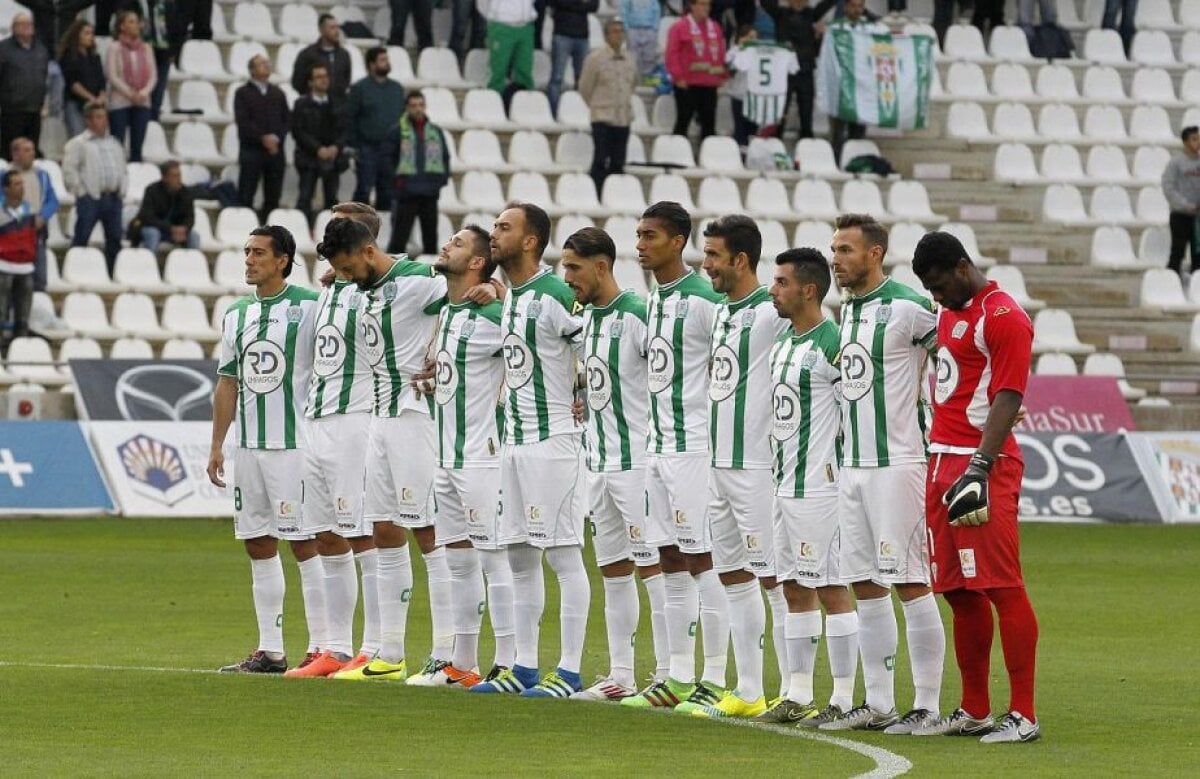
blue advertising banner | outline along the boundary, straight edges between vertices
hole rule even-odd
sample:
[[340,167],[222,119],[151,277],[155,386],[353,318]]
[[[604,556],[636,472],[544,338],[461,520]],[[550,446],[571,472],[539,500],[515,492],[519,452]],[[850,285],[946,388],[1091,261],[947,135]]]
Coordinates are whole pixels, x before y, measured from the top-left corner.
[[0,422],[0,516],[26,516],[44,514],[92,514],[113,512],[113,503],[78,423],[65,421],[42,421],[38,422]]

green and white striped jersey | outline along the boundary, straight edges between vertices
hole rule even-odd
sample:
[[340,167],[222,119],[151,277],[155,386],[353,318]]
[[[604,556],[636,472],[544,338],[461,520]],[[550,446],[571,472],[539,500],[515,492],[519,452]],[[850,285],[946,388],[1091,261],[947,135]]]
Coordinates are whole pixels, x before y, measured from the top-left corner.
[[873,291],[845,302],[841,307],[840,348],[839,358],[843,399],[843,431],[846,437],[842,463],[844,467],[881,467],[897,464],[926,462],[927,390],[922,390],[927,359],[936,345],[936,316],[932,302],[908,287],[888,278]]
[[690,270],[685,276],[669,284],[658,287],[650,294],[647,316],[647,378],[650,401],[648,451],[652,453],[704,453],[708,451],[708,366],[712,328],[717,306],[725,297],[712,289],[711,282]]
[[648,405],[646,373],[646,301],[634,292],[626,289],[604,307],[588,306],[584,312],[584,363],[587,386],[587,421],[586,436],[587,468],[594,472],[625,471],[640,467],[645,459]]
[[774,470],[777,496],[795,498],[837,495],[841,430],[840,389],[840,373],[837,363],[839,337],[838,326],[827,319],[800,335],[790,327],[776,340],[770,355],[771,372],[774,380],[772,441],[775,454]]
[[401,257],[373,286],[365,291],[365,305],[362,314],[361,347],[372,369],[374,414],[379,417],[396,417],[406,408],[432,414],[432,399],[420,400],[411,386],[411,376],[421,371],[435,335],[438,314],[446,299],[446,279],[437,275],[433,266]]
[[237,428],[239,447],[250,449],[297,449],[304,443],[304,403],[312,369],[317,292],[289,284],[279,293],[263,300],[252,294],[231,304],[224,316],[218,375],[236,378],[238,383]]
[[760,286],[739,301],[724,301],[717,306],[712,332],[708,391],[709,397],[711,464],[717,468],[744,469],[767,469],[773,465],[770,443],[771,417],[769,412],[773,382],[771,376],[770,351],[780,333],[789,326],[788,321],[779,317],[765,287]]
[[315,323],[315,338],[312,379],[309,388],[306,413],[309,418],[316,419],[338,414],[369,413],[372,408],[372,369],[362,349],[357,348],[360,335],[360,311],[363,295],[352,282],[335,279],[332,285],[322,290],[318,299]]
[[441,468],[456,469],[498,467],[499,439],[497,424],[497,403],[504,375],[504,367],[501,355],[502,338],[500,324],[502,306],[498,300],[483,306],[468,300],[459,304],[449,304],[441,312],[436,346],[435,401],[435,418],[439,435],[438,463]]
[[732,68],[746,74],[746,94],[743,99],[742,112],[745,118],[761,126],[771,125],[781,121],[787,104],[790,76],[800,70],[796,54],[789,49],[779,46],[755,43],[745,46],[732,56]]
[[572,411],[577,370],[575,349],[582,326],[581,307],[567,283],[544,267],[523,285],[512,287],[504,301],[501,321],[506,387],[504,442],[517,445],[533,443],[557,435],[578,433]]

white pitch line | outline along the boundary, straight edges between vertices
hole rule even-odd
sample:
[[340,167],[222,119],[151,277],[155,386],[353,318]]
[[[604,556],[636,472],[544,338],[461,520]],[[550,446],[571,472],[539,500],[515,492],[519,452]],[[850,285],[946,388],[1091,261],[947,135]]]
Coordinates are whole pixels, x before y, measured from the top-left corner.
[[[844,738],[830,736],[795,727],[791,728],[751,722],[746,720],[729,719],[717,721],[723,724],[770,732],[789,737],[806,739],[828,744],[858,753],[874,761],[876,767],[871,771],[858,775],[853,779],[891,779],[905,774],[913,768],[912,763],[906,758],[883,748]],[[196,674],[220,674],[216,669],[207,669],[89,664],[51,663],[0,660],[0,668],[6,667],[63,670],[86,670]]]

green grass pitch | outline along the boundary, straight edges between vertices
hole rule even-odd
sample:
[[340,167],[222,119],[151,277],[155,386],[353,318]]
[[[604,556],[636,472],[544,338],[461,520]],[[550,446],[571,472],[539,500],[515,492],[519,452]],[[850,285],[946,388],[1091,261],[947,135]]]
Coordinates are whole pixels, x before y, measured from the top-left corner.
[[[876,759],[825,741],[600,704],[486,698],[448,690],[420,690],[399,685],[236,677],[137,668],[210,669],[242,657],[256,642],[247,561],[225,522],[101,520],[9,520],[0,525],[0,770],[3,776],[150,775],[262,776],[409,774],[418,776],[517,775],[852,776],[876,769]],[[1194,598],[1200,561],[1200,527],[1034,526],[1023,527],[1025,571],[1041,627],[1037,702],[1045,738],[1036,744],[985,747],[970,740],[851,735],[844,740],[888,750],[880,759],[884,768],[910,763],[913,776],[1141,775],[1183,776],[1200,774],[1200,738],[1188,723],[1198,710],[1200,622]],[[305,634],[296,569],[285,552],[288,586],[285,634],[292,662],[303,656]],[[601,587],[593,569],[593,602],[584,667],[585,680],[606,670]],[[429,647],[429,622],[421,569],[408,632],[409,665],[419,667]],[[557,659],[557,602],[551,573],[542,638],[543,671]],[[1007,692],[998,637],[993,658],[993,710],[1003,712]],[[951,650],[942,699],[944,711],[954,707],[960,690]],[[639,674],[649,674],[652,655],[645,613],[638,648]],[[912,700],[907,658],[897,662],[898,701],[902,707]],[[828,696],[827,661],[818,660],[818,696]],[[768,690],[778,686],[775,662],[767,658]],[[480,657],[491,660],[486,622]]]

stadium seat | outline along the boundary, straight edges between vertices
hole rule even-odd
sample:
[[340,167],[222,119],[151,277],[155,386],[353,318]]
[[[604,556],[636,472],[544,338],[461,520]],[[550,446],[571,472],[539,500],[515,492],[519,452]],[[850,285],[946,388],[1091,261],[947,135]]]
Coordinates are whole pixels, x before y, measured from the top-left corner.
[[1139,105],[1133,109],[1129,122],[1130,135],[1133,140],[1151,144],[1173,145],[1178,142],[1178,136],[1173,127],[1166,110],[1160,106]]
[[503,192],[500,181],[495,173],[486,171],[467,171],[461,179],[460,188],[462,203],[469,209],[488,211],[498,213],[503,210],[506,201]]
[[517,170],[536,171],[546,173],[558,170],[546,135],[538,131],[522,130],[515,133],[511,139],[509,149],[509,158],[511,166]]
[[224,316],[230,306],[239,300],[241,296],[229,294],[230,295],[224,295],[217,299],[212,308],[211,325],[212,329],[220,332],[222,328]]
[[110,279],[105,258],[101,251],[92,247],[71,247],[65,254],[62,266],[62,275],[64,282],[73,288],[89,292],[114,293],[121,291],[124,287]]
[[212,82],[195,79],[180,82],[175,108],[177,112],[201,111],[196,120],[223,125],[234,120],[233,114],[224,111],[218,97],[215,87]]
[[562,246],[568,237],[580,229],[595,226],[593,220],[589,217],[576,214],[566,214],[555,220],[552,242],[546,253],[547,258],[556,260],[560,255]]
[[1166,225],[1169,219],[1170,207],[1161,187],[1151,185],[1141,188],[1138,193],[1136,208],[1136,216],[1138,220],[1157,225]]
[[462,119],[470,125],[496,130],[510,131],[517,129],[506,117],[503,102],[499,93],[486,89],[472,89],[467,92],[462,103]]
[[697,207],[699,212],[708,215],[717,215],[727,213],[742,211],[741,196],[738,184],[732,178],[714,175],[701,180],[698,194]]
[[202,251],[183,248],[171,249],[166,258],[164,272],[164,282],[172,291],[211,296],[220,295],[224,290],[224,286],[215,283],[210,277],[208,262]]
[[991,79],[991,94],[1000,99],[1025,102],[1034,99],[1034,90],[1028,69],[1022,65],[1007,63],[1001,63],[994,68]]
[[672,133],[676,118],[676,111],[674,99],[668,95],[659,95],[653,105],[651,119],[651,123],[653,127],[664,133]]
[[957,237],[964,248],[977,266],[986,268],[995,264],[995,259],[982,253],[977,241],[977,237],[973,229],[969,224],[958,222],[947,222],[941,225],[939,229]]
[[145,248],[125,248],[120,250],[117,256],[114,271],[114,282],[125,289],[152,295],[165,294],[171,291],[171,287],[162,281],[156,255]]
[[622,214],[640,215],[648,207],[640,180],[631,174],[614,174],[607,176],[604,180],[601,196],[601,204],[613,213]]
[[[756,217],[764,217],[788,220],[794,219],[796,215],[791,206],[786,186],[781,180],[764,177],[760,177],[751,180],[747,189],[745,206],[746,210]],[[707,180],[706,178],[701,184],[702,190]]]
[[1073,357],[1069,354],[1058,352],[1048,352],[1039,355],[1034,372],[1038,375],[1055,376],[1078,376],[1078,368]]
[[[1160,267],[1165,266],[1168,260],[1171,241],[1169,228],[1155,226],[1144,229],[1139,240],[1137,262],[1144,266]],[[1196,278],[1200,278],[1200,274],[1196,274]]]
[[526,129],[537,129],[545,131],[556,131],[561,129],[554,119],[548,99],[545,93],[532,90],[517,91],[513,96],[510,111],[513,124]]
[[[457,191],[453,177],[449,177],[440,192],[439,196],[438,207],[440,212],[457,214],[465,212],[467,210],[458,197]],[[314,232],[314,236],[323,236],[323,226]],[[390,219],[385,219],[383,223],[386,227],[390,225]]]
[[690,142],[686,136],[662,135],[655,138],[651,149],[650,162],[655,165],[688,169],[697,167]]
[[[220,83],[228,83],[236,79],[224,67],[220,50],[215,42],[211,40],[189,39],[183,44],[178,61],[178,77],[182,79],[191,78]],[[245,78],[247,57],[237,70],[238,78]]]
[[992,29],[990,37],[990,53],[992,58],[1009,62],[1022,63],[1032,63],[1036,61],[1031,55],[1026,34],[1024,30],[1018,26],[999,26]]
[[490,76],[490,54],[489,49],[470,49],[465,56],[462,72],[462,79],[470,88],[478,88],[485,87]]
[[[246,77],[248,73],[248,63],[252,57],[260,55],[270,60],[269,54],[264,44],[256,40],[237,40],[230,45],[226,58],[225,73],[236,75],[239,80]],[[272,79],[282,81],[290,79],[290,70],[286,73],[277,72],[273,74]]]
[[1200,352],[1200,313],[1193,318],[1190,329],[1188,347],[1192,352]]
[[554,158],[560,168],[578,171],[587,171],[591,166],[594,152],[593,141],[590,133],[578,132],[566,132],[559,135],[556,142]]
[[1187,299],[1195,304],[1200,305],[1200,273],[1192,273],[1189,279],[1187,291]]
[[1095,351],[1094,346],[1080,342],[1076,333],[1074,321],[1070,313],[1064,310],[1047,308],[1037,312],[1034,318],[1034,332],[1033,351],[1038,354],[1048,351],[1055,351],[1073,354],[1086,354]]
[[[1192,25],[1193,28],[1184,34],[1180,43],[1180,60],[1189,67],[1193,67],[1200,66],[1200,25]],[[1196,10],[1200,13],[1200,8]]]
[[451,91],[443,87],[430,87],[422,91],[426,99],[427,113],[430,119],[445,129],[454,130],[462,129],[465,125],[460,115],[457,101]]
[[315,245],[307,217],[299,209],[285,208],[277,208],[268,213],[267,224],[273,224],[285,227],[293,235],[298,253],[307,254],[315,252]]
[[[53,249],[47,248],[46,253],[47,283],[46,292],[57,295],[79,290],[78,286],[63,279],[59,269],[58,255]],[[52,219],[51,223],[57,224],[57,219]]]
[[976,62],[987,61],[991,59],[986,50],[980,30],[974,26],[962,24],[952,24],[946,31],[942,48],[945,58],[956,60],[966,60]]
[[1064,104],[1047,104],[1040,109],[1038,120],[1038,134],[1046,139],[1065,142],[1074,142],[1082,140],[1081,134],[1076,113],[1072,107]]
[[[280,9],[278,29],[280,35],[295,41],[307,41],[313,37],[315,32],[318,28],[318,15],[315,8],[307,3],[288,3]],[[393,70],[396,64],[392,62]]]
[[[1020,184],[1026,184],[1039,182],[1042,176],[1039,172],[1031,148],[1023,143],[1004,143],[999,146],[996,151],[993,164],[993,177],[996,181]],[[1043,151],[1043,168],[1047,155],[1048,145]]]
[[[1131,97],[1137,102],[1168,106],[1175,106],[1180,102],[1175,92],[1175,88],[1170,74],[1163,68],[1140,68],[1134,72],[1131,90]],[[1197,71],[1188,71],[1184,76],[1183,85],[1187,86],[1187,76]]]
[[[238,2],[233,7],[233,14],[230,27],[233,34],[249,40],[255,40],[267,44],[278,44],[287,40],[287,36],[276,34],[270,10],[266,5],[260,2]],[[315,24],[309,31],[310,37],[316,29]]]
[[175,147],[173,156],[184,161],[204,165],[221,166],[235,162],[236,158],[226,157],[217,147],[216,137],[211,126],[201,122],[189,121],[180,123],[176,126],[174,138]]
[[699,163],[701,167],[710,172],[738,177],[757,175],[758,171],[747,171],[742,162],[741,154],[736,142],[733,138],[714,135],[704,139],[701,144],[699,155]]
[[1110,143],[1120,143],[1126,140],[1127,136],[1123,119],[1119,109],[1111,105],[1093,105],[1087,109],[1084,122],[1084,132],[1089,140]]
[[884,261],[884,265],[889,267],[894,265],[911,263],[916,245],[925,234],[927,230],[919,223],[905,221],[893,224],[889,231],[888,248]]
[[583,214],[590,216],[602,216],[607,214],[606,209],[601,209],[594,183],[590,176],[580,173],[568,173],[559,177],[555,189],[555,202],[564,212]]
[[994,281],[1020,305],[1028,311],[1040,310],[1046,306],[1045,301],[1031,297],[1027,290],[1024,275],[1019,267],[1014,265],[997,265],[987,271],[988,280]]
[[859,156],[869,155],[874,156],[881,156],[880,150],[874,141],[866,139],[849,139],[843,144],[840,161],[841,167],[844,170],[849,162]]
[[191,339],[182,338],[172,338],[163,344],[161,352],[161,359],[168,360],[201,360],[205,357],[203,347],[197,342]]
[[218,242],[225,247],[241,249],[250,231],[260,226],[259,219],[252,209],[242,207],[222,208],[218,214],[215,230],[215,236]]
[[549,186],[545,177],[540,173],[529,171],[521,171],[513,174],[509,180],[507,192],[507,201],[518,201],[545,204],[549,210],[555,210],[553,206]]
[[845,180],[848,176],[839,169],[830,144],[825,138],[802,138],[797,142],[794,152],[793,159],[798,169],[802,175],[835,180]]
[[631,290],[644,297],[650,294],[645,273],[636,261],[625,258],[615,260],[612,271],[614,279],[620,288]]
[[946,82],[946,90],[948,95],[956,99],[981,100],[985,101],[992,99],[982,68],[974,62],[954,62],[949,69]]
[[1154,310],[1193,312],[1200,309],[1196,303],[1189,301],[1185,295],[1179,275],[1174,271],[1164,268],[1153,268],[1145,270],[1142,276],[1140,290],[1140,306]]
[[1109,353],[1095,353],[1087,356],[1084,363],[1082,374],[1086,376],[1107,376],[1116,378],[1119,389],[1126,400],[1138,400],[1147,396],[1147,390],[1131,386],[1126,379],[1126,373],[1124,363],[1118,355]]
[[1098,103],[1123,103],[1127,101],[1124,85],[1119,72],[1114,67],[1094,65],[1088,68],[1084,74],[1082,84],[1082,96],[1087,100]]
[[227,247],[215,238],[211,222],[207,211],[202,208],[195,208],[193,229],[197,234],[200,240],[200,250],[207,252],[217,252]]
[[1035,128],[1030,109],[1022,103],[1000,103],[995,110],[992,123],[992,135],[999,141],[1028,142],[1040,140],[1039,133]]
[[99,343],[91,338],[70,337],[63,341],[60,347],[58,359],[61,364],[59,368],[60,373],[67,377],[71,376],[69,361],[73,359],[103,359],[104,355]]
[[1041,164],[1041,175],[1044,180],[1057,183],[1076,183],[1081,182],[1086,178],[1084,172],[1078,148],[1069,144],[1050,143],[1042,149]]
[[803,221],[798,223],[793,234],[792,246],[813,248],[819,251],[828,258],[831,256],[831,249],[834,232],[833,228],[828,222],[814,221]]
[[631,128],[632,134],[654,134],[662,131],[660,129],[651,124],[643,99],[638,95],[635,94],[630,96],[631,117]]
[[1115,184],[1132,184],[1132,179],[1128,167],[1124,150],[1119,147],[1110,145],[1098,145],[1093,147],[1088,151],[1087,164],[1087,177],[1094,181]]
[[159,164],[166,161],[174,156],[168,146],[165,131],[160,123],[151,121],[147,126],[142,149],[142,155],[144,160],[151,163]]
[[[1172,6],[1171,0],[1140,0],[1137,12],[1137,24],[1139,29],[1146,29],[1176,31],[1180,30],[1182,25],[1176,21]],[[1180,2],[1179,6],[1186,6],[1187,2]]]
[[1120,36],[1116,30],[1110,29],[1091,29],[1086,32],[1083,48],[1083,59],[1096,63],[1123,66],[1128,63]]
[[1161,30],[1152,30],[1142,29],[1134,35],[1130,51],[1130,59],[1139,65],[1153,67],[1177,67],[1179,63],[1175,58],[1174,49],[1169,35]]
[[757,278],[760,285],[770,288],[773,283],[777,267],[775,261],[777,254],[769,255],[764,251],[755,269]]
[[548,50],[535,49],[533,59],[533,67],[534,89],[543,90],[547,88],[552,69],[552,65]]
[[569,90],[561,93],[557,110],[557,123],[558,129],[565,127],[573,130],[590,131],[591,123],[590,110],[580,93],[574,90]]
[[652,179],[647,200],[651,203],[666,201],[672,201],[680,203],[690,213],[696,213],[698,209],[693,201],[689,183],[684,177],[676,174],[658,174]]
[[1092,193],[1090,203],[1090,214],[1093,221],[1104,224],[1128,224],[1138,221],[1133,212],[1128,192],[1124,188],[1107,185],[1096,186]]
[[126,165],[126,189],[124,201],[128,203],[138,204],[142,201],[146,187],[160,180],[161,174],[158,166],[145,162],[133,162]]
[[147,294],[128,292],[117,295],[112,308],[112,326],[130,336],[143,338],[154,341],[166,340],[171,334],[159,325],[158,316],[153,301]]
[[1080,225],[1087,224],[1090,220],[1085,210],[1081,193],[1075,186],[1068,184],[1053,184],[1046,188],[1043,200],[1043,218],[1047,221],[1070,225]]
[[647,165],[647,160],[644,143],[641,137],[638,134],[630,132],[628,139],[626,154],[626,165],[636,165],[643,166]]
[[882,196],[878,186],[874,181],[860,180],[851,180],[844,184],[841,192],[840,201],[842,213],[865,213],[873,216],[880,221],[892,221],[893,217],[884,206]]
[[919,278],[912,269],[911,263],[901,262],[888,268],[887,273],[893,281],[897,282],[906,286],[927,298],[929,297],[928,292],[924,287]]
[[787,234],[783,226],[779,221],[772,219],[758,219],[757,223],[762,237],[761,257],[772,258],[790,248]]
[[1091,247],[1091,263],[1097,266],[1115,269],[1139,268],[1140,263],[1134,253],[1132,241],[1127,230],[1123,227],[1103,226],[1094,230]]
[[797,182],[793,191],[792,206],[797,216],[803,219],[834,220],[841,212],[837,205],[832,187],[828,181],[806,179]]
[[146,339],[139,337],[124,337],[114,341],[110,348],[109,359],[154,360],[153,346]]
[[930,203],[928,193],[924,185],[917,181],[896,181],[889,190],[887,211],[895,218],[905,220],[927,223],[938,223],[946,221],[948,217],[933,212]]
[[491,130],[483,129],[468,129],[463,132],[458,145],[461,150],[459,157],[463,167],[468,170],[508,171],[510,167],[504,158],[498,137]]
[[198,296],[186,294],[176,294],[168,297],[164,302],[162,318],[163,326],[175,336],[203,342],[211,342],[220,339],[220,331],[209,324],[209,318],[203,302]]
[[619,262],[623,258],[627,259],[636,257],[636,231],[637,219],[631,216],[612,216],[605,221],[603,229],[613,240],[617,250]]
[[465,84],[459,68],[459,61],[454,51],[448,48],[436,47],[429,47],[420,51],[416,65],[416,78],[425,84],[451,88],[463,88]]
[[1071,101],[1076,100],[1080,97],[1076,84],[1075,77],[1071,69],[1064,65],[1044,64],[1038,70],[1035,82],[1035,91],[1041,99],[1053,101]]

